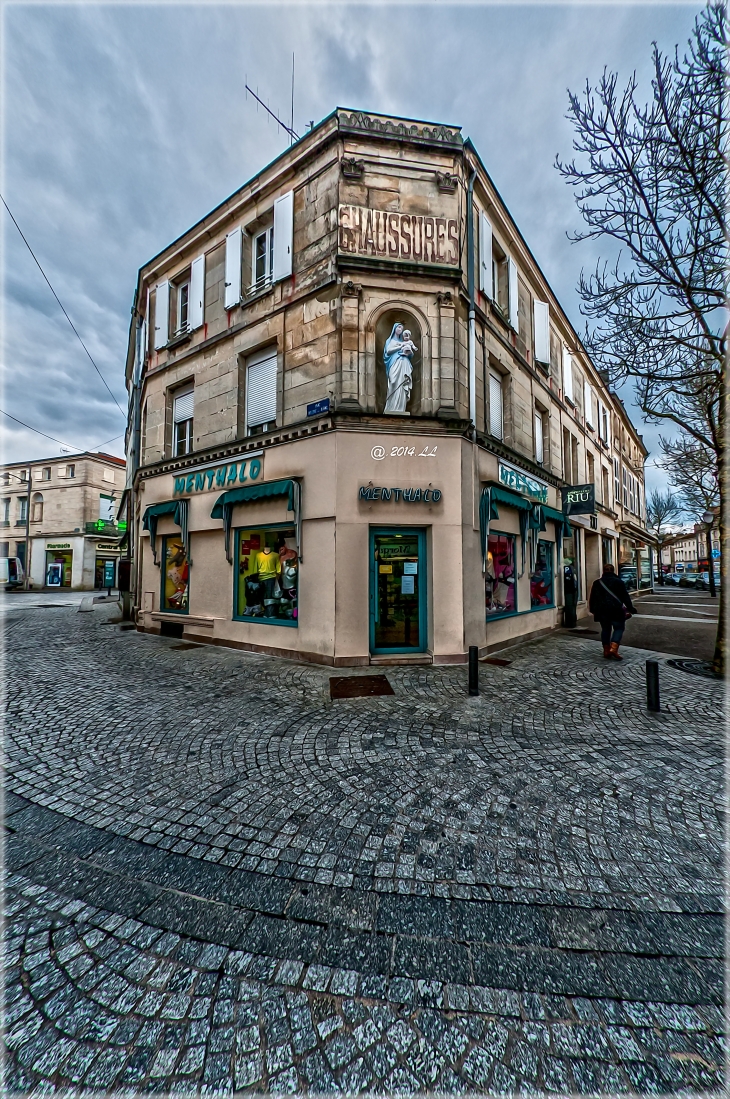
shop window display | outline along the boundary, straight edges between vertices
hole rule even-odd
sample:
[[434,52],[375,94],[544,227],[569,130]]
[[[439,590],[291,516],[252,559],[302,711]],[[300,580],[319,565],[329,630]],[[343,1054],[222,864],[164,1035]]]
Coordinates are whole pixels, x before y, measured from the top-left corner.
[[562,557],[565,577],[567,578],[570,572],[572,590],[577,601],[580,597],[580,564],[578,555],[579,551],[578,535],[575,532],[572,536],[562,538]]
[[299,561],[296,549],[296,533],[294,527],[238,530],[237,537],[236,618],[262,620],[279,625],[298,626],[298,581]]
[[511,535],[490,534],[488,538],[488,547],[486,569],[486,612],[488,618],[515,613],[517,609],[516,592],[515,550],[515,537]]
[[163,587],[162,610],[188,614],[189,604],[189,565],[185,548],[183,543],[178,536],[164,538],[163,555]]
[[537,544],[535,565],[530,575],[530,588],[531,608],[536,609],[552,606],[554,602],[553,595],[553,544],[540,539]]

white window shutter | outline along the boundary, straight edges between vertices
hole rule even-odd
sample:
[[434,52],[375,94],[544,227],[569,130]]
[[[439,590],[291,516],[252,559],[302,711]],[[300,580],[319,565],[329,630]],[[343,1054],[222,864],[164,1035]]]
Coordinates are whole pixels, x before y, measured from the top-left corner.
[[194,389],[190,390],[175,396],[174,403],[174,411],[173,418],[175,423],[181,423],[193,418],[194,414]]
[[536,410],[534,417],[535,443],[535,459],[538,463],[542,463],[544,459],[543,418],[542,414]]
[[137,341],[136,348],[134,381],[136,385],[139,381],[143,370],[145,358],[147,330],[146,319],[143,318],[137,328],[136,335]]
[[550,361],[549,316],[549,304],[535,299],[534,304],[534,326],[535,348],[534,354],[535,360],[548,365]]
[[573,381],[573,369],[572,356],[568,348],[563,346],[563,389],[564,397],[574,402]]
[[189,319],[190,329],[194,330],[201,327],[204,321],[205,264],[205,256],[201,255],[192,261],[191,270],[189,309]]
[[227,234],[226,238],[225,261],[225,283],[224,306],[227,310],[237,306],[241,299],[241,267],[242,245],[242,232],[240,227]]
[[157,351],[164,348],[168,342],[169,306],[169,281],[163,281],[157,285],[156,289],[155,308],[155,333],[154,346]]
[[246,414],[247,430],[265,423],[272,423],[276,421],[277,393],[277,352],[269,350],[265,354],[247,363]]
[[292,275],[293,232],[293,191],[289,191],[274,201],[274,244],[273,267],[273,281],[277,282]]
[[512,328],[518,332],[518,270],[515,261],[509,256],[508,265],[508,284],[509,306],[509,321]]
[[592,391],[589,383],[586,378],[584,381],[584,416],[586,424],[594,426],[592,400]]
[[481,211],[480,218],[479,245],[480,249],[480,289],[490,301],[494,298],[493,289],[492,241],[492,226],[485,214]]
[[502,378],[495,372],[490,370],[489,377],[489,428],[491,435],[499,439],[503,438],[503,401]]

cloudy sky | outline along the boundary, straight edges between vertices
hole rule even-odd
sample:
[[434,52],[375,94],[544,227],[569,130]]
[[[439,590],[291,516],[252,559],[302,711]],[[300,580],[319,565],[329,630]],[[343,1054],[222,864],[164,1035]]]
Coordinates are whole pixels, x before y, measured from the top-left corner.
[[[295,56],[295,128],[300,132],[339,105],[457,124],[470,136],[553,288],[578,331],[583,329],[575,287],[581,267],[592,267],[598,253],[593,244],[570,245],[565,232],[580,224],[572,195],[553,167],[555,155],[570,156],[572,133],[566,118],[567,93],[597,80],[605,65],[627,79],[635,69],[648,89],[652,40],[668,50],[688,39],[699,5],[653,3],[635,4],[312,4],[5,4],[4,9],[4,197],[120,406],[125,410],[124,365],[131,304],[138,268],[283,150],[287,138],[244,91],[247,81],[283,118],[289,116],[292,52]],[[10,219],[4,212],[4,411],[71,447],[122,453],[124,419],[72,331]],[[7,461],[60,454],[58,445],[2,416]],[[651,448],[658,431],[643,429]]]

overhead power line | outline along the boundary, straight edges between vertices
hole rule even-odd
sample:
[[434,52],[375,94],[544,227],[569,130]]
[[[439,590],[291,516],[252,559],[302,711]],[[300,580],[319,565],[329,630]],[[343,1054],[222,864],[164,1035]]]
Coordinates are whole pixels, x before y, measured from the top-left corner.
[[[70,447],[72,451],[81,451],[84,449],[70,443],[51,436],[29,425],[1,409],[0,413],[29,430],[61,445],[66,447]],[[91,450],[98,450],[100,447],[123,437],[123,433],[89,448]]]
[[126,418],[126,414],[119,404],[108,384],[85,344],[63,305],[19,225],[3,196],[0,193],[0,198],[19,233],[63,313],[93,366],[121,414]]

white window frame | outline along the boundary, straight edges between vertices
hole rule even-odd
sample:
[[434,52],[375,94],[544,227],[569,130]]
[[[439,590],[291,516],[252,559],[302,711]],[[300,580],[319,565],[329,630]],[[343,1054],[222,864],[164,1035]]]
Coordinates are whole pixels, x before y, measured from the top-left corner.
[[614,457],[613,460],[614,488],[614,502],[620,505],[621,497],[620,463],[618,458]]
[[584,381],[584,418],[587,427],[595,428],[593,420],[593,390],[587,377]]
[[[191,285],[189,277],[176,286],[177,293],[176,312],[176,336],[182,335],[190,331],[190,301]],[[183,292],[185,292],[185,317],[183,321]]]
[[4,523],[9,524],[10,520],[10,515],[11,497],[6,497],[2,499],[2,507],[3,511],[2,520]]
[[[173,406],[173,413],[172,417],[173,425],[173,456],[183,456],[192,452],[193,448],[194,404],[194,387],[187,386],[172,394]],[[179,399],[193,394],[193,415],[178,419],[178,414],[176,410],[176,404]],[[178,428],[184,425],[184,439],[180,440]]]
[[17,496],[18,506],[18,522],[25,522],[27,517],[28,501],[28,496]]
[[[275,426],[278,403],[278,350],[275,345],[248,357],[246,364],[246,388],[245,397],[246,431],[247,436]],[[274,363],[273,369],[274,377],[273,408],[269,408],[270,414],[265,420],[260,417],[252,418],[250,408],[253,391],[252,372],[260,371],[262,364],[266,363],[270,371],[272,359]]]
[[39,480],[44,481],[50,481],[52,475],[51,471],[51,467],[42,467],[41,476]]
[[[255,232],[252,236],[252,261],[250,294],[270,287],[273,283],[274,235],[274,225],[273,220],[265,227]],[[264,256],[264,274],[257,279],[257,253],[258,243],[263,237],[266,241]]]
[[573,375],[573,363],[572,356],[568,348],[563,345],[563,394],[565,399],[572,404],[574,404]]
[[66,466],[66,477],[69,479],[75,479],[76,473],[75,474],[76,467],[75,462]]

